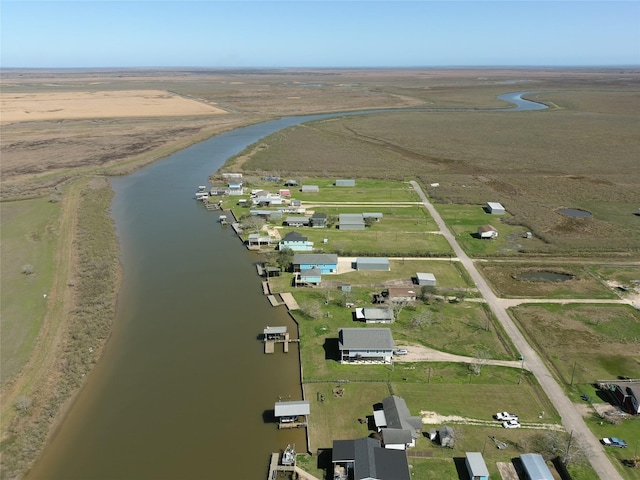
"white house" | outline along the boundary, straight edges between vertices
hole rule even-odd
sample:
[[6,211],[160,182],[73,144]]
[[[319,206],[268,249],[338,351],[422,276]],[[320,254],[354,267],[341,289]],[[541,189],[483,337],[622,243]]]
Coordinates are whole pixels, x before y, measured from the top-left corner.
[[491,225],[485,225],[478,227],[478,236],[482,239],[494,239],[498,237],[498,231]]

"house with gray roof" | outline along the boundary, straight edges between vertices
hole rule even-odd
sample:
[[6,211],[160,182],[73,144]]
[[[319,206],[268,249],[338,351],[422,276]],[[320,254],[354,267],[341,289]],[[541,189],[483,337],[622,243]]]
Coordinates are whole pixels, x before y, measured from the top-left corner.
[[319,254],[297,253],[294,256],[292,263],[295,271],[300,271],[315,268],[319,269],[322,274],[335,274],[338,270],[338,258],[337,254]]
[[287,216],[285,221],[288,226],[309,226],[310,222],[310,218],[309,217],[301,216]]
[[332,452],[333,480],[410,480],[411,478],[406,452],[397,450],[382,448],[379,440],[371,438],[363,438],[355,440],[334,440]]
[[335,186],[342,187],[354,187],[356,183],[354,179],[338,179],[336,180],[335,181]]
[[308,238],[295,231],[293,231],[288,233],[279,241],[278,246],[279,250],[284,250],[282,249],[288,248],[295,252],[296,251],[312,251],[313,249],[314,242],[308,240]]
[[417,282],[419,286],[435,286],[436,284],[436,278],[434,274],[433,273],[417,272],[416,274]]
[[485,209],[486,212],[492,214],[505,214],[506,211],[504,206],[501,203],[497,202],[487,202]]
[[[374,422],[379,431],[385,430],[394,430],[397,432],[387,432],[387,435],[395,435],[389,438],[396,440],[401,438],[405,438],[408,432],[408,440],[403,446],[396,443],[392,444],[393,446],[387,447],[385,442],[385,448],[399,448],[403,449],[415,446],[416,439],[420,437],[422,430],[422,422],[420,417],[411,415],[404,399],[395,395],[393,395],[382,400],[382,409],[374,411]],[[398,431],[405,431],[406,433],[401,433]]]
[[340,353],[340,362],[343,364],[391,364],[393,360],[393,352],[395,345],[390,329],[386,328],[343,328],[339,330],[338,346]]

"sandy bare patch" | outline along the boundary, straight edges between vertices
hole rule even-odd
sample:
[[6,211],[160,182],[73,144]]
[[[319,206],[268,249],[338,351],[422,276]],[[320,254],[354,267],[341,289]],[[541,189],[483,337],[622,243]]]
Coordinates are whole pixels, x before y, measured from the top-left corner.
[[121,91],[75,92],[29,93],[10,93],[0,94],[0,109],[2,113],[1,122],[6,123],[43,120],[96,118],[151,117],[205,115],[225,114],[224,110],[208,104],[184,98],[162,90],[125,90]]

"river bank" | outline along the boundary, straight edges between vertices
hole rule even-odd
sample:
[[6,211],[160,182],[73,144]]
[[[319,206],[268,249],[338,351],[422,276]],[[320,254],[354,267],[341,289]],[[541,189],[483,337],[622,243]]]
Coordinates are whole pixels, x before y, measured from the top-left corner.
[[70,408],[87,375],[98,361],[110,333],[118,288],[122,277],[118,256],[117,242],[112,222],[108,214],[113,193],[105,178],[95,177],[75,181],[69,184],[63,198],[63,213],[59,235],[59,247],[56,253],[56,270],[52,288],[47,294],[49,309],[33,356],[17,376],[3,388],[3,425],[2,478],[19,478],[27,471]]

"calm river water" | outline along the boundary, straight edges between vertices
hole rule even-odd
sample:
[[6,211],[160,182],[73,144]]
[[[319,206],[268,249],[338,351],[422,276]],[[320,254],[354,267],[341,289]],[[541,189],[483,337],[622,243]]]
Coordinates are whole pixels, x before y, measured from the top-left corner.
[[224,479],[256,480],[265,478],[270,454],[294,442],[300,451],[306,451],[305,430],[280,430],[268,419],[275,402],[281,399],[301,399],[297,346],[292,344],[289,354],[265,355],[258,338],[266,325],[286,325],[295,332],[295,325],[283,307],[272,308],[262,293],[255,266],[258,258],[246,250],[231,229],[218,225],[216,212],[209,212],[193,199],[194,191],[231,156],[268,134],[291,125],[339,115],[333,114],[288,118],[239,129],[197,144],[128,176],[111,180],[116,193],[112,207],[125,273],[119,297],[114,331],[103,355],[63,423],[26,479],[33,480],[99,480]]

